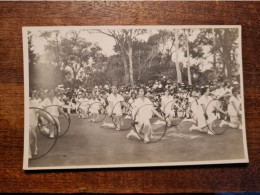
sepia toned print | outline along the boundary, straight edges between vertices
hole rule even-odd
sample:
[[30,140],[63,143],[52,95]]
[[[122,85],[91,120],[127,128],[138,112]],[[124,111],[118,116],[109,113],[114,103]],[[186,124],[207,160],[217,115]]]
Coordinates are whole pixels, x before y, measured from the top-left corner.
[[59,169],[127,167],[166,166],[235,163],[244,163],[248,162],[245,125],[241,41],[241,26],[83,26],[79,27],[23,27],[25,98],[24,169]]

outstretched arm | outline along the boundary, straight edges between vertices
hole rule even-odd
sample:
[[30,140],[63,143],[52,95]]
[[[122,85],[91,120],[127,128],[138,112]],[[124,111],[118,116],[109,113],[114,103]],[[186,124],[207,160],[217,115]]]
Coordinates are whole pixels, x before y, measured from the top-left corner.
[[131,107],[129,106],[130,105],[125,102],[121,101],[121,104],[125,107],[129,109],[131,109]]
[[206,108],[204,104],[200,104],[204,113],[206,113]]
[[227,114],[227,112],[222,110],[218,105],[216,105],[214,106],[216,110],[217,110],[223,114]]
[[164,119],[158,111],[157,111],[153,106],[152,111],[155,115],[163,120],[164,120]]
[[112,102],[109,101],[108,104],[109,102],[108,106],[109,108],[108,111],[109,109],[108,115],[111,116],[112,115],[113,107],[114,107]]
[[237,114],[238,115],[239,115],[239,111],[234,102],[232,100],[231,103],[235,110]]

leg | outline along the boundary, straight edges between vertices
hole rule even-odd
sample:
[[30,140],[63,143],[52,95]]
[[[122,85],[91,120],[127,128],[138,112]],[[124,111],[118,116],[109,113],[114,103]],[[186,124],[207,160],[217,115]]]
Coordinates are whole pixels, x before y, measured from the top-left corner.
[[207,130],[203,130],[207,127],[205,126],[200,126],[202,127],[198,126],[197,126],[193,124],[190,128],[189,130],[191,131],[196,130],[201,131],[199,132],[207,133]]
[[122,115],[120,114],[116,115],[115,114],[116,122],[116,127],[117,125],[116,130],[120,130],[122,126],[123,121],[122,120]]
[[71,114],[71,107],[70,104],[67,108],[69,114]]
[[29,129],[29,141],[30,145],[28,146],[30,146],[30,150],[31,154],[36,155],[37,155],[37,140],[36,131],[36,127],[34,126],[30,126]]
[[131,138],[129,137],[134,137],[140,140],[141,140],[141,139],[135,131],[136,130],[131,130],[127,135],[127,139]]
[[59,118],[58,117],[54,117],[55,120],[57,124],[58,128],[58,132],[60,132],[60,125]]
[[215,120],[213,121],[209,124],[208,123],[209,128],[207,129],[207,133],[211,135],[214,135],[213,131],[212,133],[211,130],[214,125]]
[[58,117],[53,116],[54,120],[53,122],[53,120],[49,122],[50,137],[50,138],[54,138],[55,137],[55,133],[56,125],[57,123],[57,127],[58,129],[57,130],[59,133],[60,129],[59,131],[60,127],[60,124],[58,118]]
[[92,121],[94,122],[98,120],[99,118],[99,114],[96,112],[94,112],[93,115],[93,120]]
[[144,143],[148,143],[151,137],[151,133],[152,135],[151,130],[151,125],[149,120],[147,121],[145,121],[144,124],[143,128],[144,138]]
[[239,128],[239,124],[233,123],[227,123],[228,126],[232,128]]

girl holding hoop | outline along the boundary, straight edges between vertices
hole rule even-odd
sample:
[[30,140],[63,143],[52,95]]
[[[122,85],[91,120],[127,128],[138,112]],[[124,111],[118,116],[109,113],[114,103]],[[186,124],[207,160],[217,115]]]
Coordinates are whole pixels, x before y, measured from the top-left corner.
[[92,97],[89,102],[90,104],[89,111],[88,115],[89,113],[90,119],[88,119],[92,122],[94,122],[98,120],[99,120],[99,112],[101,104],[99,100],[98,99],[97,95],[93,93],[92,96]]
[[194,123],[198,122],[197,121],[197,115],[198,117],[197,110],[199,109],[198,106],[199,108],[198,100],[200,96],[200,92],[199,91],[197,92],[194,90],[193,89],[191,95],[188,99],[188,103],[189,105],[187,111],[188,111],[187,114],[189,117],[184,119],[183,122],[188,121]]
[[[37,155],[37,149],[38,151],[37,144],[37,139],[36,130],[38,123],[38,114],[36,110],[29,109],[29,158],[32,158],[32,155]],[[29,99],[29,107],[36,107],[37,105],[36,101],[32,100],[34,99]]]
[[77,109],[79,114],[79,118],[82,118],[83,119],[87,117],[88,115],[89,103],[90,100],[88,98],[88,94],[83,92],[81,93],[83,94],[79,94],[80,98],[78,100],[78,107]]
[[[194,124],[190,127],[190,131],[197,130],[202,132],[207,133],[211,135],[215,135],[208,129],[212,129],[213,123],[214,125],[215,120],[217,120],[217,116],[214,114],[214,110],[216,110],[224,114],[228,114],[219,107],[221,106],[213,103],[211,103],[209,107],[208,104],[213,101],[213,99],[210,95],[210,89],[207,87],[205,87],[201,89],[201,96],[198,101],[199,107],[198,105],[197,116],[197,120],[198,124],[196,127]],[[207,113],[206,110],[206,106],[207,108]]]
[[165,90],[165,94],[166,95],[162,96],[161,101],[161,110],[165,115],[166,118],[169,122],[167,122],[168,127],[169,126],[171,125],[169,119],[170,121],[174,116],[174,110],[171,109],[173,104],[174,104],[173,99],[174,98],[170,95],[169,94],[169,90],[167,89]]
[[[112,114],[115,121],[114,122],[116,125],[109,123],[104,122],[101,126],[102,127],[116,128],[117,131],[121,130],[121,128],[123,125],[122,109],[121,107],[122,105],[128,108],[128,105],[124,102],[124,98],[119,94],[118,95],[118,90],[116,86],[112,86],[112,93],[107,97],[108,105],[108,109],[107,107],[108,113],[108,115],[112,117]],[[119,103],[120,102],[122,103]]]
[[222,121],[220,124],[220,127],[224,126],[222,125],[227,125],[232,128],[235,128],[242,129],[241,118],[241,99],[240,99],[238,91],[239,91],[238,88],[233,88],[232,91],[232,95],[229,100],[228,109],[228,114],[230,118],[230,122],[227,122],[223,120]]
[[127,136],[127,138],[128,140],[131,136],[141,139],[137,133],[143,133],[144,135],[144,143],[148,143],[150,140],[152,136],[152,129],[151,125],[150,120],[154,114],[163,120],[165,119],[157,112],[152,103],[149,99],[145,97],[146,92],[144,88],[140,88],[139,91],[139,96],[136,100],[132,105],[133,107],[133,111],[132,113],[134,117],[132,117],[136,119],[137,124],[135,124],[136,130],[138,132],[135,132],[135,130],[131,130]]
[[[48,94],[48,97],[44,100],[43,104],[43,108],[52,115],[56,122],[58,126],[58,132],[60,132],[60,125],[59,118],[60,112],[64,112],[63,111],[60,107],[57,106],[62,106],[62,102],[56,97],[54,90],[50,90]],[[50,129],[50,138],[54,138],[54,131],[55,125],[54,127],[53,123]],[[48,122],[53,120],[49,118]]]
[[[136,98],[136,94],[133,90],[131,93],[131,96],[129,100],[128,99],[128,104],[132,105],[135,101],[137,97]],[[125,119],[131,119],[131,110],[129,109],[127,109],[127,115]]]

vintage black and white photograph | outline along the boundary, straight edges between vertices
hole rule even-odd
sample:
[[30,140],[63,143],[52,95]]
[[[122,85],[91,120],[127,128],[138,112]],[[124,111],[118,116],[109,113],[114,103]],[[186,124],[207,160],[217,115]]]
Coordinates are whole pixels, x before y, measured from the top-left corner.
[[243,83],[241,26],[236,25],[222,26],[213,25],[209,26],[109,26],[23,27],[24,77],[25,105],[24,150],[24,170],[54,169],[102,168],[168,166],[239,163],[248,163],[248,156],[246,138]]

